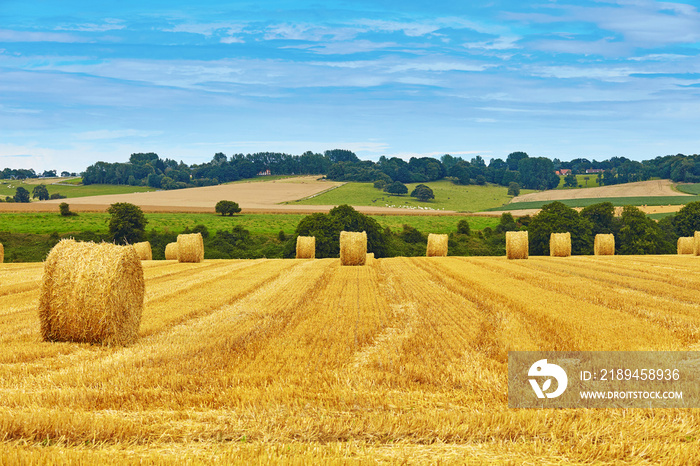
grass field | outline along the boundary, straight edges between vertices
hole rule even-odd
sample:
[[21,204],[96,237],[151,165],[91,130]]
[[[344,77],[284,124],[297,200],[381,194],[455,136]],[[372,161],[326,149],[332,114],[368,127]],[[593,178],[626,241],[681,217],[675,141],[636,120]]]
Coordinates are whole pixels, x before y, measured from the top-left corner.
[[[625,197],[603,198],[565,199],[557,201],[571,207],[583,207],[604,202],[610,202],[617,206],[633,205],[638,206],[645,205],[650,206],[673,205],[683,205],[700,200],[700,196],[660,196],[656,197]],[[536,209],[555,201],[548,200],[545,201],[519,202],[496,208],[491,208],[486,210],[496,211],[505,209],[509,210]]]
[[[212,232],[223,229],[228,231],[235,225],[240,225],[255,234],[276,234],[281,230],[288,234],[292,234],[305,214],[246,214],[230,217],[204,213],[145,213],[148,222],[147,230],[179,232],[199,224],[205,225]],[[83,231],[108,232],[109,213],[91,213],[87,212],[71,217],[63,217],[56,213],[0,213],[0,231],[19,233],[50,234],[55,232],[61,234]],[[443,233],[455,232],[457,223],[462,219],[467,219],[472,230],[481,230],[486,227],[495,227],[500,219],[487,217],[439,216],[418,216],[414,215],[398,216],[373,216],[384,227],[389,227],[393,230],[400,230],[403,224],[411,225],[422,232]]]
[[[50,195],[55,193],[59,193],[69,198],[114,194],[122,194],[138,192],[146,192],[155,191],[154,188],[138,186],[112,185],[72,185],[68,186],[61,184],[47,184],[47,189]],[[14,196],[18,187],[24,187],[31,195],[34,188],[37,184],[36,180],[26,183],[19,182],[12,180],[0,180],[0,198],[4,199],[8,196]]]
[[[599,186],[597,179],[597,174],[584,174],[582,175],[575,175],[577,180],[577,187],[586,188],[595,187]],[[560,180],[559,184],[556,189],[577,189],[575,188],[564,188],[564,180],[565,176],[560,176]],[[585,180],[587,176],[588,180]]]
[[340,267],[338,259],[310,260],[206,261],[197,265],[159,261],[145,262],[146,296],[138,343],[125,348],[41,342],[36,310],[42,264],[0,264],[0,433],[0,464],[217,463],[221,464],[320,463],[600,464],[696,464],[700,461],[698,409],[508,409],[507,404],[507,359],[510,350],[698,350],[700,273],[694,256],[553,257],[534,257],[520,262],[502,258],[400,258],[376,260],[368,267]]
[[[330,205],[347,204],[359,206],[400,207],[416,209],[449,210],[461,212],[476,212],[503,205],[513,197],[507,195],[507,188],[498,186],[478,186],[474,185],[464,186],[456,185],[449,181],[435,181],[437,182],[424,183],[432,189],[435,195],[435,199],[427,202],[422,202],[408,195],[398,196],[393,196],[374,188],[372,183],[361,183],[351,182],[330,191],[302,201],[291,202],[287,204],[320,205]],[[407,184],[409,194],[419,183]],[[535,191],[527,190],[521,190],[522,194]]]
[[696,195],[700,195],[700,183],[694,183],[690,184],[677,184],[676,187],[677,190],[684,193]]

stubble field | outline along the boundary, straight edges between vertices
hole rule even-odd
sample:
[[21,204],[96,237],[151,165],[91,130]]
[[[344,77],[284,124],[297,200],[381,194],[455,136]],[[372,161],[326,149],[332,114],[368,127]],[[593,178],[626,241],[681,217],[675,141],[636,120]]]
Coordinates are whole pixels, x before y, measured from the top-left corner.
[[199,264],[179,264],[173,261],[145,261],[146,301],[138,342],[127,348],[41,342],[36,311],[42,264],[0,264],[0,463],[73,461],[82,464],[120,462],[310,462],[331,461],[436,463],[443,462],[562,464],[583,463],[645,463],[690,464],[700,462],[700,414],[699,410],[637,409],[516,410],[507,408],[507,355],[509,350],[697,350],[700,330],[700,270],[695,256],[535,257],[521,261],[485,257],[399,258],[376,260],[366,267],[340,267],[338,259],[298,260],[205,261]]

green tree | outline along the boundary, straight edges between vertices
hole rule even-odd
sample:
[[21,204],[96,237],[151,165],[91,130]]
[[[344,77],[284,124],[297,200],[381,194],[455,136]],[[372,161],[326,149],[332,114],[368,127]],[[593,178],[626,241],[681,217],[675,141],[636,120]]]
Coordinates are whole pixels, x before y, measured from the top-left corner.
[[507,194],[513,196],[518,196],[520,193],[520,185],[516,182],[510,182],[508,186],[508,190]]
[[121,244],[133,244],[142,240],[145,233],[145,227],[148,222],[143,213],[140,207],[129,203],[114,203],[106,210],[111,216],[109,220],[109,232],[115,242]]
[[239,207],[238,203],[231,201],[226,200],[222,200],[216,203],[215,209],[215,213],[219,213],[223,216],[231,216],[237,213],[241,212],[241,208]]
[[373,187],[377,189],[382,190],[386,187],[387,183],[385,180],[381,179],[380,180],[376,180],[373,184]]
[[499,233],[504,233],[508,231],[517,231],[518,227],[516,222],[512,214],[508,212],[505,212],[501,215],[499,223],[496,227],[496,231]]
[[458,222],[457,227],[457,232],[461,234],[468,235],[470,234],[470,226],[467,220],[463,219]]
[[341,231],[354,231],[359,232],[363,231],[367,232],[368,252],[374,253],[376,257],[386,257],[387,251],[387,240],[383,230],[376,220],[360,213],[348,205],[341,205],[334,208],[327,214],[317,213],[304,217],[298,224],[294,235],[288,242],[285,251],[285,257],[293,257],[297,236],[316,236],[316,258],[339,257],[339,239]]
[[418,184],[411,193],[410,196],[418,199],[421,201],[427,201],[435,198],[434,194],[432,189],[426,185],[422,184]]
[[622,225],[619,235],[619,254],[660,254],[671,253],[675,250],[674,245],[667,241],[663,232],[657,223],[653,220],[647,217],[645,213],[633,206],[624,206],[621,218]]
[[610,202],[604,202],[584,207],[580,213],[580,216],[589,220],[592,228],[592,234],[602,234],[619,233],[619,222],[616,222],[614,214],[615,209],[613,204]]
[[29,191],[28,191],[23,187],[19,187],[16,189],[16,193],[14,197],[14,201],[18,203],[29,203],[30,201],[30,196]]
[[695,231],[700,231],[700,201],[698,201],[689,203],[679,210],[673,219],[673,223],[677,236],[693,236]]
[[37,198],[41,201],[44,200],[48,200],[50,196],[47,187],[43,184],[39,184],[34,187],[32,191],[32,196],[33,198]]
[[408,193],[408,189],[404,184],[399,181],[395,181],[384,188],[384,191],[390,194],[398,195],[402,195]]
[[580,217],[577,211],[560,202],[556,201],[542,207],[541,211],[533,217],[528,226],[530,249],[530,255],[549,255],[549,242],[551,233],[559,233],[570,232],[572,242],[572,254],[591,254],[593,243],[591,232],[591,225],[588,219]]
[[577,180],[576,176],[572,174],[569,174],[565,176],[564,181],[564,187],[569,187],[573,188],[577,187]]

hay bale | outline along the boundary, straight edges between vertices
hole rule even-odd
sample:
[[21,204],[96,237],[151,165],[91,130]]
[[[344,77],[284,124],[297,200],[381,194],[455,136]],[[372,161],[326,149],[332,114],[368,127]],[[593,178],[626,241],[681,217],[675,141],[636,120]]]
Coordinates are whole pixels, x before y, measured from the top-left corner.
[[144,242],[140,242],[133,245],[138,255],[141,260],[152,260],[152,252],[150,242],[146,241]]
[[204,258],[204,252],[203,239],[200,233],[196,233],[192,234],[180,234],[177,238],[177,242],[178,262],[187,262],[196,263],[201,262]]
[[311,259],[315,258],[315,236],[298,236],[296,246],[296,259]]
[[528,231],[508,231],[506,234],[506,255],[508,259],[527,259],[529,254]]
[[440,257],[447,256],[448,250],[448,234],[434,234],[430,233],[428,236],[426,255],[428,257]]
[[365,265],[369,266],[373,265],[374,261],[375,258],[374,253],[368,253],[366,254]]
[[594,255],[614,255],[615,251],[615,239],[613,234],[596,234],[594,241]]
[[677,243],[677,254],[695,254],[695,237],[679,237]]
[[107,243],[77,242],[73,240],[61,240],[50,252],[45,261],[39,305],[39,314],[42,336],[45,341],[68,341],[107,345],[127,345],[137,338],[144,302],[144,277],[141,262],[133,246],[119,246]]
[[343,266],[365,265],[367,250],[367,236],[365,231],[361,232],[355,232],[341,231],[340,236],[340,261]]
[[165,259],[168,260],[177,260],[178,258],[178,253],[177,242],[167,243],[165,250]]
[[567,257],[571,255],[571,237],[569,232],[564,233],[551,233],[550,238],[550,256],[555,257]]
[[694,234],[694,252],[695,256],[700,255],[700,231],[695,231]]
[[0,263],[3,263],[4,261],[4,247],[2,243],[0,243]]

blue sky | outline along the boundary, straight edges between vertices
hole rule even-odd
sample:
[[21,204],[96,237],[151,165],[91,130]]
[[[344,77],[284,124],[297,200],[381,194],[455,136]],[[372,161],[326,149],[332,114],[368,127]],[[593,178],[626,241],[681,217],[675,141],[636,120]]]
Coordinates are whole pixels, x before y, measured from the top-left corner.
[[674,153],[700,153],[700,14],[698,1],[657,2],[644,0],[443,2],[391,1],[278,1],[274,2],[152,1],[0,0],[0,167],[79,171],[97,161],[126,161],[132,152],[151,152],[191,164],[209,161],[215,153],[285,152],[294,154],[337,148],[352,149],[362,158],[456,155],[504,158],[519,149],[535,156],[599,159],[620,156],[641,160]]

